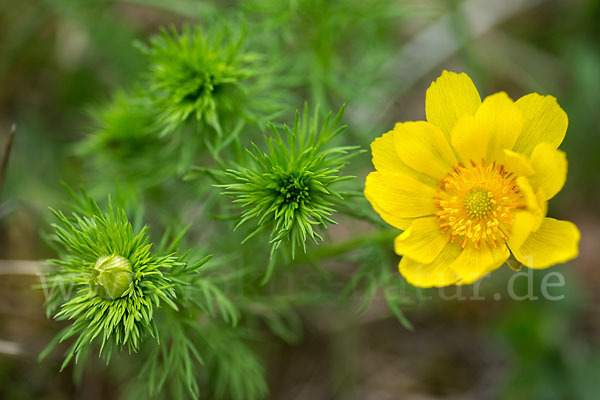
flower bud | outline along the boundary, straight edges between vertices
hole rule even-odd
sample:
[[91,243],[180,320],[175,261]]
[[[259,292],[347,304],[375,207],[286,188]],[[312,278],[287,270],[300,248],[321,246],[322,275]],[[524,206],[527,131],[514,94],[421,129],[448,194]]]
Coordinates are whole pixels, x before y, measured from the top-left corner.
[[126,258],[116,255],[104,256],[99,258],[93,268],[90,284],[91,289],[99,296],[108,300],[114,300],[123,296],[132,281],[133,275],[131,264]]

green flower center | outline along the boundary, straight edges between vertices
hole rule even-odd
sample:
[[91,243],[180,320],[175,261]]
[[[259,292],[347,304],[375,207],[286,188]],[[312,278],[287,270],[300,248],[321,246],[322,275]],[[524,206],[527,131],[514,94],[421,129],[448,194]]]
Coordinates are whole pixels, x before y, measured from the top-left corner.
[[298,208],[303,204],[310,201],[310,195],[309,178],[304,176],[298,176],[291,175],[284,177],[280,180],[278,189],[282,204],[292,204],[294,208]]
[[116,255],[104,256],[99,258],[93,268],[90,284],[91,289],[99,296],[108,300],[114,300],[123,296],[123,295],[129,287],[133,278],[133,274],[131,264],[126,258]]
[[487,189],[475,187],[466,194],[464,200],[464,208],[467,214],[472,218],[486,218],[492,210],[495,202],[490,193]]

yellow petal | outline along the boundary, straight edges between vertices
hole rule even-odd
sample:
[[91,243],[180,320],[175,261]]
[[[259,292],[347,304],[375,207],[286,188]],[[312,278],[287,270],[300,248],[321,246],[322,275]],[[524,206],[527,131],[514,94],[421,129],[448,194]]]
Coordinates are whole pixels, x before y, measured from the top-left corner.
[[539,205],[534,191],[528,179],[522,176],[517,178],[516,182],[518,187],[520,191],[524,196],[525,200],[525,204],[528,211],[534,214],[539,211]]
[[531,156],[531,163],[535,172],[529,179],[531,184],[534,189],[543,189],[546,196],[543,200],[547,200],[555,196],[562,188],[566,182],[567,172],[567,161],[565,153],[555,149],[550,143],[540,143],[535,148]]
[[528,179],[522,176],[516,179],[516,183],[523,196],[524,194],[526,211],[532,214],[535,218],[535,223],[533,227],[533,231],[536,231],[540,226],[547,212],[547,201],[544,199],[545,195],[543,189],[541,189],[536,193],[532,187]]
[[488,147],[488,160],[496,160],[502,157],[504,149],[512,149],[521,131],[523,123],[523,119],[520,111],[512,100],[503,91],[486,97],[481,106],[476,113],[476,118],[489,127],[490,131],[490,137]]
[[381,172],[392,173],[399,170],[401,171],[405,169],[406,165],[402,162],[395,151],[394,138],[394,131],[392,130],[375,139],[371,144],[371,149],[373,161],[373,164],[377,170]]
[[521,110],[523,117],[523,129],[515,144],[514,151],[530,156],[539,143],[546,142],[551,144],[553,148],[558,148],[565,136],[568,124],[568,119],[566,114],[557,103],[555,98],[551,96],[542,96],[536,93],[533,93],[520,98],[515,104]]
[[367,177],[365,187],[365,196],[372,204],[376,205],[375,210],[381,209],[386,213],[395,217],[406,218],[413,218],[433,215],[436,210],[433,198],[436,192],[432,187],[416,180],[409,176],[393,175],[388,175],[377,171],[370,173]]
[[412,218],[404,218],[398,217],[388,213],[379,207],[374,200],[367,195],[366,197],[375,211],[385,222],[394,227],[399,229],[404,230],[409,228],[413,220]]
[[394,131],[392,130],[375,139],[371,144],[372,160],[376,170],[382,172],[393,173],[398,170],[402,170],[405,168],[405,164],[400,160],[395,150],[394,141]]
[[437,257],[448,241],[446,236],[442,234],[438,223],[435,217],[421,218],[413,221],[412,225],[404,232],[395,239],[395,250],[397,254],[405,256],[415,261],[423,263],[431,263]]
[[537,225],[541,224],[538,217],[527,211],[516,212],[514,221],[511,227],[507,242],[508,245],[511,250],[519,249],[527,239]]
[[481,99],[477,90],[471,79],[464,73],[459,74],[447,71],[443,71],[440,77],[431,84],[426,94],[426,113],[427,121],[437,126],[449,139],[453,128],[459,118],[464,114],[469,114],[474,115],[481,104]]
[[538,201],[538,205],[540,208],[540,214],[542,217],[542,219],[538,221],[538,224],[532,228],[534,232],[541,228],[540,227],[540,226],[543,221],[543,217],[544,219],[548,213],[548,201],[543,199],[549,197],[544,194],[544,189],[539,189],[536,195]]
[[453,263],[451,267],[461,278],[458,284],[470,284],[478,280],[490,272],[498,268],[504,264],[510,255],[507,247],[503,243],[496,248],[490,247],[486,245],[482,246],[478,249],[472,245],[468,245],[461,253],[457,259]]
[[547,214],[548,208],[548,204],[547,200],[544,200],[548,197],[545,194],[543,189],[539,189],[537,193],[536,192],[536,197],[538,202],[539,210],[539,217],[535,226],[534,227],[534,232],[538,230]]
[[511,249],[516,259],[528,267],[538,269],[546,268],[556,264],[563,263],[577,257],[580,235],[579,231],[575,225],[568,221],[562,221],[550,218],[545,218],[538,231],[531,234],[519,249]]
[[396,151],[394,135],[396,134],[396,130],[392,130],[377,138],[371,143],[372,159],[373,164],[378,171],[388,174],[399,174],[410,175],[417,179],[435,186],[437,182],[433,179],[426,175],[418,172],[407,166],[399,157]]
[[456,284],[460,278],[449,266],[457,259],[460,254],[458,246],[448,243],[433,262],[426,264],[415,261],[407,257],[403,257],[399,264],[399,270],[408,283],[414,286],[426,288],[431,287],[441,287]]
[[472,115],[468,114],[463,114],[458,120],[452,131],[451,138],[452,147],[454,148],[461,159],[465,163],[472,161],[479,162],[487,157],[487,151],[490,134],[490,130],[487,125]]
[[407,122],[397,124],[395,128],[396,133],[394,137],[396,151],[402,161],[410,167],[431,177],[437,180],[443,179],[457,162],[455,155],[446,138],[440,130],[435,126],[423,121],[417,122]]
[[513,173],[517,176],[523,176],[527,177],[535,173],[535,172],[527,158],[522,155],[507,149],[504,149],[504,158],[502,163],[506,168],[509,171]]

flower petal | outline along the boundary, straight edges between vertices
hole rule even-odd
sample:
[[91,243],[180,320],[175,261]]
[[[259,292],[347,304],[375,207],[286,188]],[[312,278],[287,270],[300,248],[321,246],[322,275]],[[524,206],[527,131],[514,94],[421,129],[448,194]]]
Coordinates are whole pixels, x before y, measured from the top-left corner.
[[373,164],[378,171],[384,172],[387,174],[403,174],[410,175],[417,179],[435,186],[437,182],[433,179],[426,175],[418,172],[407,166],[399,157],[396,151],[395,142],[395,138],[396,130],[394,129],[377,138],[371,143],[372,159]]
[[534,189],[543,189],[545,196],[544,200],[547,200],[555,196],[562,188],[566,182],[567,174],[567,161],[565,153],[556,149],[550,143],[540,143],[535,148],[531,156],[531,163],[536,173],[529,178],[531,184]]
[[562,221],[550,218],[545,218],[538,231],[531,234],[519,249],[511,249],[516,259],[528,267],[538,269],[546,268],[556,264],[563,263],[577,257],[580,234],[578,228],[572,223],[568,221]]
[[520,176],[516,181],[517,185],[524,196],[525,200],[525,209],[535,217],[535,223],[533,227],[533,231],[538,230],[546,215],[547,211],[547,203],[543,189],[538,189],[537,195],[526,177]]
[[536,93],[533,93],[522,97],[514,103],[521,111],[523,115],[523,129],[514,146],[514,151],[530,156],[539,143],[546,142],[550,144],[555,148],[558,148],[565,136],[568,124],[568,118],[566,114],[558,104],[555,98],[551,96],[542,96]]
[[522,155],[507,149],[504,149],[504,158],[501,163],[511,172],[518,176],[522,176],[527,177],[533,175],[535,172],[533,168],[527,158]]
[[375,139],[371,144],[372,160],[375,167],[379,172],[393,173],[400,170],[400,171],[404,170],[406,166],[400,159],[395,151],[394,136],[395,131],[392,130]]
[[375,201],[366,195],[367,200],[369,201],[374,210],[385,222],[394,227],[399,229],[404,230],[409,228],[413,220],[412,218],[404,218],[398,217],[388,213],[379,207]]
[[399,266],[399,270],[408,283],[414,286],[426,288],[431,287],[441,287],[456,284],[460,278],[449,266],[457,259],[460,254],[458,246],[448,243],[433,262],[427,264],[418,262],[407,257],[402,257]]
[[494,160],[502,157],[504,149],[512,149],[521,131],[523,124],[523,119],[520,111],[506,93],[500,92],[486,97],[481,106],[476,113],[476,118],[489,127],[490,131],[490,135],[488,147],[488,160]]
[[476,249],[472,244],[463,249],[459,257],[453,263],[451,267],[461,278],[459,284],[470,284],[478,280],[487,274],[503,265],[510,256],[510,252],[504,243],[496,248],[490,247],[486,245]]
[[375,210],[381,209],[386,213],[395,217],[406,218],[413,218],[433,215],[436,210],[433,198],[436,192],[432,187],[414,179],[407,175],[389,175],[376,171],[370,173],[367,177],[365,187],[365,196],[372,204],[376,205]]
[[467,163],[472,160],[478,162],[486,158],[487,154],[488,143],[490,136],[490,130],[488,126],[480,120],[469,114],[463,114],[458,120],[452,131],[451,138],[452,145],[463,162]]
[[423,121],[409,122],[396,124],[395,131],[395,145],[396,151],[402,161],[412,168],[429,176],[437,180],[443,179],[457,162],[455,155],[446,138],[439,128],[433,125]]
[[435,217],[421,218],[413,221],[411,226],[404,232],[395,239],[395,252],[399,255],[405,256],[415,261],[427,264],[433,262],[448,242],[447,237],[442,234],[438,223]]
[[519,249],[534,230],[535,226],[540,224],[537,216],[527,211],[520,211],[515,214],[515,218],[508,237],[507,244],[511,250]]
[[543,221],[547,214],[548,208],[548,204],[547,200],[544,199],[548,196],[546,196],[543,189],[539,189],[536,195],[537,203],[538,201],[539,212],[536,224],[534,227],[534,231],[537,231],[540,227]]
[[453,128],[459,118],[464,114],[469,114],[474,115],[481,104],[481,99],[477,90],[471,79],[464,73],[459,74],[447,71],[443,71],[440,77],[431,84],[426,94],[426,113],[427,121],[437,126],[449,139]]

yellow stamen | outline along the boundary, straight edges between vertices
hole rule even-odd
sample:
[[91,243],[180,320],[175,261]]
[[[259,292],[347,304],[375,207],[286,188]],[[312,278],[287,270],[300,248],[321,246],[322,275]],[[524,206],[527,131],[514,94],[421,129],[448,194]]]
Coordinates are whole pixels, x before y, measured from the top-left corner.
[[487,164],[483,159],[481,163],[471,162],[469,166],[459,163],[439,184],[439,188],[435,203],[438,209],[436,213],[438,221],[443,232],[448,232],[448,240],[453,243],[457,241],[462,249],[470,242],[478,249],[483,243],[494,248],[505,242],[514,218],[514,211],[523,208],[524,197],[516,183],[516,177],[505,169],[503,165],[495,163]]

